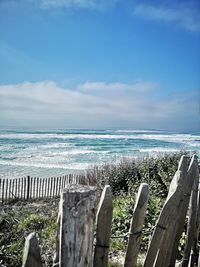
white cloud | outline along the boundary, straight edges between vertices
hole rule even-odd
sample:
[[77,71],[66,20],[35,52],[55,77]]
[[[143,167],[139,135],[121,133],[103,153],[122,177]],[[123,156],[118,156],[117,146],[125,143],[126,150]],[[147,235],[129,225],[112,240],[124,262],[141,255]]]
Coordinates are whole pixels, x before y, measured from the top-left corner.
[[186,4],[184,4],[174,7],[155,6],[146,4],[140,4],[135,6],[133,14],[140,17],[145,18],[143,19],[150,20],[159,21],[167,23],[174,23],[179,26],[185,29],[186,30],[193,32],[200,32],[200,11],[197,9]]
[[94,91],[89,91],[85,92],[69,89],[62,88],[54,82],[46,81],[33,83],[28,82],[14,85],[0,85],[0,126],[8,127],[11,126],[19,126],[47,127],[51,128],[62,127],[80,127],[84,128],[107,127],[162,128],[175,129],[175,127],[184,129],[190,126],[198,125],[199,119],[198,110],[197,97],[189,97],[185,95],[175,98],[162,99],[153,97],[147,91],[140,94],[129,94],[129,91],[122,96],[117,94],[109,98],[105,92],[101,97],[93,95]]
[[152,90],[158,88],[158,84],[150,81],[145,81],[143,82],[137,82],[132,84],[122,83],[116,82],[118,83],[114,83],[96,82],[87,82],[78,86],[78,88],[79,90],[92,91],[92,90],[97,91],[127,91],[125,90],[131,91],[140,92]]
[[41,6],[44,8],[64,8],[62,7],[69,8],[75,8],[92,9],[105,9],[114,6],[117,1],[118,0],[108,0],[110,1],[102,0],[41,0]]

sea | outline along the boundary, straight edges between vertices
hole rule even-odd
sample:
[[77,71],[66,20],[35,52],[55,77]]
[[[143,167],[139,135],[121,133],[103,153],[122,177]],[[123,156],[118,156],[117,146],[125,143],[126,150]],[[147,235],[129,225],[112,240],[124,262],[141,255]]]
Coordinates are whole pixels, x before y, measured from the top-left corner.
[[71,173],[81,173],[97,164],[101,165],[108,162],[117,162],[124,158],[134,158],[157,157],[166,154],[181,151],[187,151],[191,154],[196,153],[200,158],[200,132],[196,132],[182,133],[157,130],[114,130],[105,129],[101,130],[89,129],[69,129],[65,130],[32,131],[0,130],[0,177],[11,178],[23,177],[28,175],[40,177],[59,176]]

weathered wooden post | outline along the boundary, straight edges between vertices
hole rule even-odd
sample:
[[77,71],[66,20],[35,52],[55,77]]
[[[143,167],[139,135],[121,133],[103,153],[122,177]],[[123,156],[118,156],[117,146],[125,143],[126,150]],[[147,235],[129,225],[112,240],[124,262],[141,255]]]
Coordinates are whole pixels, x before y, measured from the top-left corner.
[[[175,219],[171,221],[163,239],[165,240],[160,246],[159,250],[159,254],[156,262],[157,266],[161,266],[167,262],[167,266],[171,266],[171,267],[175,265],[176,257],[177,257],[178,245],[181,235],[184,229],[184,225],[188,207],[190,195],[190,191],[188,194],[188,187],[186,186],[187,180],[187,176],[188,166],[187,161],[188,161],[187,157],[183,155],[180,160],[178,168],[179,169],[177,170],[182,172],[182,179],[179,180],[179,185],[181,186],[183,193],[183,200],[180,204],[179,208],[179,212],[177,212]],[[168,199],[173,192],[176,187],[175,185],[177,182],[175,178],[174,180],[175,176],[170,185],[168,196]],[[170,259],[169,257],[170,254]]]
[[189,212],[189,216],[187,228],[187,234],[186,243],[185,247],[184,252],[182,263],[182,267],[187,267],[189,262],[191,249],[194,243],[196,231],[196,227],[197,211],[197,207],[198,187],[199,181],[198,164],[196,160],[195,162],[194,171],[193,176],[194,174],[194,180],[193,189],[190,200]]
[[112,197],[111,190],[109,185],[106,185],[102,193],[97,213],[96,220],[97,229],[96,232],[96,242],[94,254],[94,262],[93,266],[98,267],[107,267],[108,265],[108,260],[109,244],[111,231],[112,215],[113,208],[112,205]]
[[[171,250],[162,265],[158,264],[158,258],[160,250],[161,245],[163,250],[168,244],[164,237],[172,234],[168,231],[172,229],[169,226],[171,223],[175,225],[175,222],[180,224],[179,215],[178,215],[181,211],[180,207],[183,202],[185,195],[183,188],[183,182],[184,178],[182,170],[178,170],[175,175],[170,186],[170,190],[166,201],[161,212],[156,225],[147,254],[144,265],[144,267],[151,267],[153,266],[158,267],[163,266],[161,267],[169,266],[169,261],[171,257]],[[195,158],[193,157],[190,164],[187,175],[184,185],[187,189],[187,193],[190,194],[191,192],[194,181],[194,174],[193,176],[195,165]],[[178,233],[174,233],[175,236]],[[163,247],[162,244],[166,244]]]
[[95,210],[95,200],[96,198],[95,193],[96,189],[93,187],[77,185],[68,185],[63,191],[61,195],[60,206],[60,230],[59,263],[59,267],[92,267],[92,263],[93,261],[92,257],[93,239],[93,230]]
[[147,205],[149,197],[149,188],[148,184],[144,183],[142,183],[139,188],[136,200],[134,209],[133,216],[130,228],[130,234],[127,248],[124,267],[136,267],[137,263],[137,258],[139,253],[139,249],[142,231],[142,229],[144,222]]
[[[198,260],[199,258],[199,263],[198,267],[200,267],[200,253],[198,245],[198,241],[200,229],[200,184],[199,182],[198,191],[198,195],[197,208],[197,212],[196,229],[195,238],[193,247],[194,251],[194,255],[192,255],[191,262],[191,267],[193,267],[193,263],[195,263],[195,261],[198,265]],[[199,171],[198,169],[198,173],[199,175]],[[199,178],[200,178],[200,177],[198,174]]]
[[42,267],[42,262],[40,253],[40,249],[38,243],[37,238],[35,233],[30,233],[26,239],[24,250],[23,260],[22,267]]
[[53,260],[53,267],[59,267],[59,257],[60,253],[59,252],[60,236],[60,214],[59,212],[57,219],[57,226],[56,241],[56,249]]

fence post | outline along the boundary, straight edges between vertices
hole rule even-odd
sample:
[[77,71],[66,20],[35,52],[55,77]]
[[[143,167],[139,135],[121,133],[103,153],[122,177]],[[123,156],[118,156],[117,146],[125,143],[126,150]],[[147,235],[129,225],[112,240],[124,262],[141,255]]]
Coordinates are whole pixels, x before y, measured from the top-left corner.
[[68,185],[63,191],[61,195],[60,206],[60,210],[59,212],[61,217],[60,222],[60,244],[59,267],[91,267],[92,265],[93,232],[94,215],[95,207],[95,193],[96,189],[94,187],[75,185]]
[[130,234],[127,248],[124,267],[136,267],[137,263],[137,258],[138,256],[141,237],[142,229],[144,222],[147,205],[149,197],[149,188],[148,184],[144,183],[142,183],[139,188],[135,204],[130,230]]
[[112,215],[113,208],[112,205],[112,199],[111,190],[109,185],[106,185],[102,193],[97,213],[96,220],[97,227],[96,234],[96,242],[94,254],[94,261],[93,266],[98,267],[107,267],[108,263],[109,242],[110,238],[111,231]]

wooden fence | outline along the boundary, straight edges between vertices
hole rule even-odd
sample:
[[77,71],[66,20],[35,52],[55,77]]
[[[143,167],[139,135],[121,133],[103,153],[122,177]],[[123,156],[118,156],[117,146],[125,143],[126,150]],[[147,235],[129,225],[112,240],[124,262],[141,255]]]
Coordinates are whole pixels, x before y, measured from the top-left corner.
[[[95,215],[95,187],[76,185],[69,185],[62,191],[59,212],[59,219],[56,252],[54,266],[63,267],[107,267],[112,216],[112,197],[109,185],[104,187],[96,214],[96,232],[95,239],[93,235]],[[198,265],[199,250],[198,241],[200,227],[200,202],[199,179],[199,174],[197,158],[194,155],[188,167],[187,159],[184,155],[180,161],[178,169],[170,185],[169,191],[168,195],[155,226],[144,262],[143,267],[175,267],[179,241],[183,232],[187,214],[188,216],[186,241],[183,258],[179,266],[184,267],[189,267],[200,266],[200,261]],[[139,252],[140,242],[149,196],[149,186],[145,183],[140,185],[135,204],[130,228],[128,244],[124,261],[124,267],[136,267]],[[42,267],[41,258],[35,234],[30,234],[26,240],[23,262],[23,267],[35,266]]]
[[64,176],[56,177],[41,178],[37,177],[30,177],[30,176],[19,178],[8,179],[4,178],[0,178],[0,204],[8,204],[11,202],[19,200],[23,201],[24,200],[35,199],[50,198],[60,196],[61,191],[69,184],[80,184],[87,185],[94,184],[94,181],[83,175],[73,175],[69,174]]

